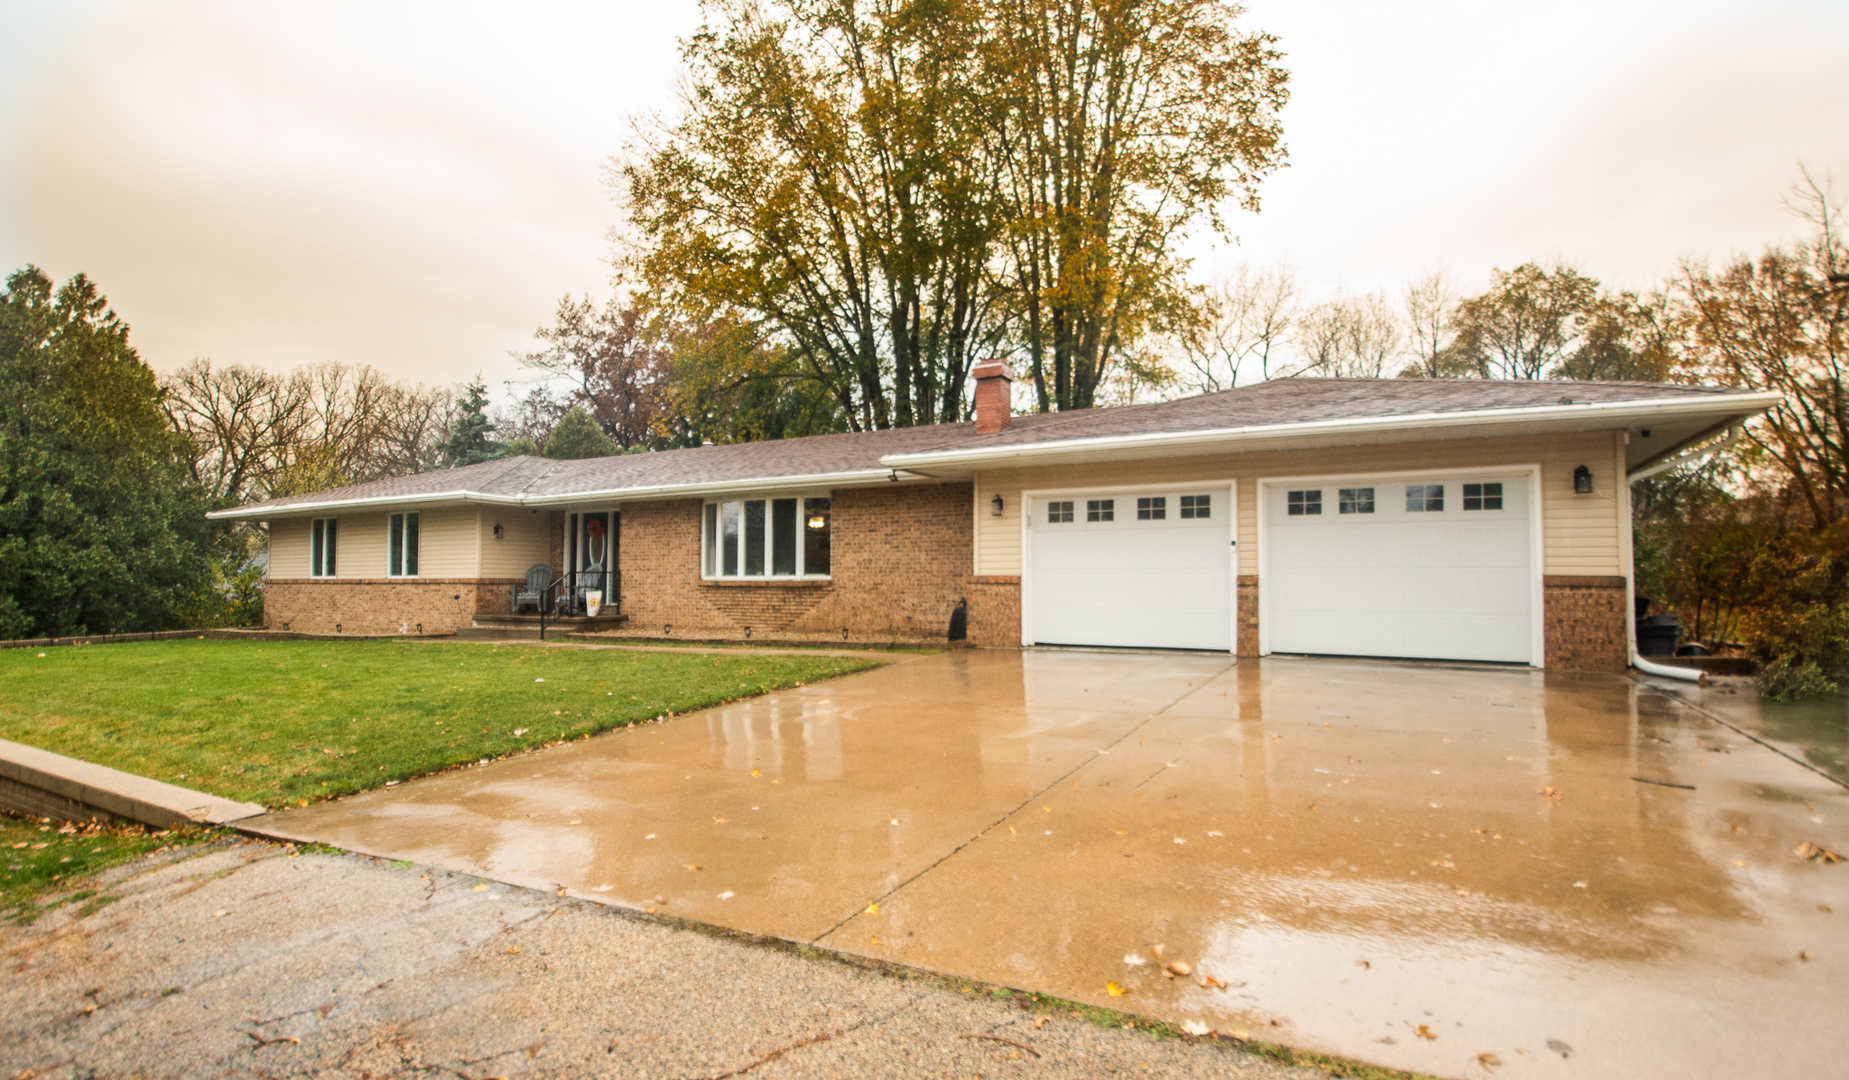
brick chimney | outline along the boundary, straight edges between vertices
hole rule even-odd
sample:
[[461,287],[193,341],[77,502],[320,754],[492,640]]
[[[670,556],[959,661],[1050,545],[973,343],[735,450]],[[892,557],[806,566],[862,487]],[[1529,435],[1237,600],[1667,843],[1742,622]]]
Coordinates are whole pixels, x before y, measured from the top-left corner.
[[1014,379],[1013,373],[1005,361],[993,360],[976,365],[973,372],[977,384],[974,398],[976,430],[979,435],[999,433],[1010,425],[1012,417],[1011,383]]

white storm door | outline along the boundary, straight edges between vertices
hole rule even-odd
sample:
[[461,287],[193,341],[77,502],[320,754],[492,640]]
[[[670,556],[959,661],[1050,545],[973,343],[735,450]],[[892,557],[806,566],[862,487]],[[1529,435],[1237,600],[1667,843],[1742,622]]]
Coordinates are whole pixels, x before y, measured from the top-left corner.
[[1447,475],[1343,478],[1266,482],[1259,488],[1265,519],[1260,590],[1266,648],[1270,652],[1535,663],[1536,581],[1532,472],[1493,475]]
[[1234,637],[1232,524],[1236,515],[1230,485],[1148,491],[1101,491],[1031,497],[1028,507],[1024,624],[1025,643],[1232,651]]

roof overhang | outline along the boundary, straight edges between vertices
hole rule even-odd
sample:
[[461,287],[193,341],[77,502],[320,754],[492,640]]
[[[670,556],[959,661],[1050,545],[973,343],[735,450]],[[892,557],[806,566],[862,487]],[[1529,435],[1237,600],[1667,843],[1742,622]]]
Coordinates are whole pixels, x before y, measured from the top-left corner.
[[1651,447],[1651,459],[1669,456],[1708,433],[1767,410],[1784,400],[1772,391],[1731,394],[1704,394],[1653,400],[1513,407],[1304,422],[995,445],[890,455],[879,459],[888,467],[939,473],[1026,466],[1054,465],[1443,439],[1447,440],[1674,425],[1660,453]]
[[308,501],[278,505],[262,503],[208,513],[207,517],[216,520],[267,520],[332,512],[437,505],[474,504],[515,507],[543,508],[601,503],[643,501],[748,493],[798,491],[929,479],[888,468],[790,476],[755,477],[696,483],[600,488],[556,494],[504,496],[461,490],[438,493]]

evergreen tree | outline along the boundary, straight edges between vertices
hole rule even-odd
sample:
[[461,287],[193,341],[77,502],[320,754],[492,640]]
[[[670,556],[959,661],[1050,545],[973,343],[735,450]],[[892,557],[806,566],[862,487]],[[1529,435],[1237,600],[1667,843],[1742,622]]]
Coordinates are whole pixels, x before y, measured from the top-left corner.
[[479,375],[465,387],[465,396],[458,406],[447,437],[437,447],[442,463],[449,467],[467,466],[506,457],[507,446],[494,439],[495,426],[487,417],[487,388]]
[[190,444],[169,426],[155,374],[128,343],[129,329],[82,274],[57,289],[41,269],[29,266],[9,276],[0,299],[0,638],[150,630],[176,626],[213,576],[205,490],[190,476]]
[[563,415],[548,437],[545,444],[545,456],[552,459],[567,460],[611,456],[621,452],[618,446],[582,407],[574,407]]

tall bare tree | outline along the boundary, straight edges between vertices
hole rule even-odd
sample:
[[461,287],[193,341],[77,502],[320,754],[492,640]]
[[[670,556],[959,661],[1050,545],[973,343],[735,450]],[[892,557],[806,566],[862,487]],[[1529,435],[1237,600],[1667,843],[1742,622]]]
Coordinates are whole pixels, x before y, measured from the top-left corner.
[[1181,372],[1182,385],[1198,392],[1215,392],[1237,386],[1242,378],[1268,379],[1281,372],[1273,371],[1297,317],[1295,272],[1283,265],[1260,269],[1244,264],[1206,286],[1195,318],[1176,336],[1176,347],[1184,366]]
[[1381,378],[1399,352],[1402,339],[1400,324],[1380,292],[1356,297],[1340,295],[1304,310],[1298,317],[1293,341],[1304,363],[1300,373],[1343,378]]
[[1445,270],[1439,269],[1409,281],[1404,288],[1403,305],[1408,333],[1408,343],[1413,362],[1403,374],[1433,378],[1441,376],[1440,360],[1446,353],[1452,338],[1452,314],[1459,297]]

